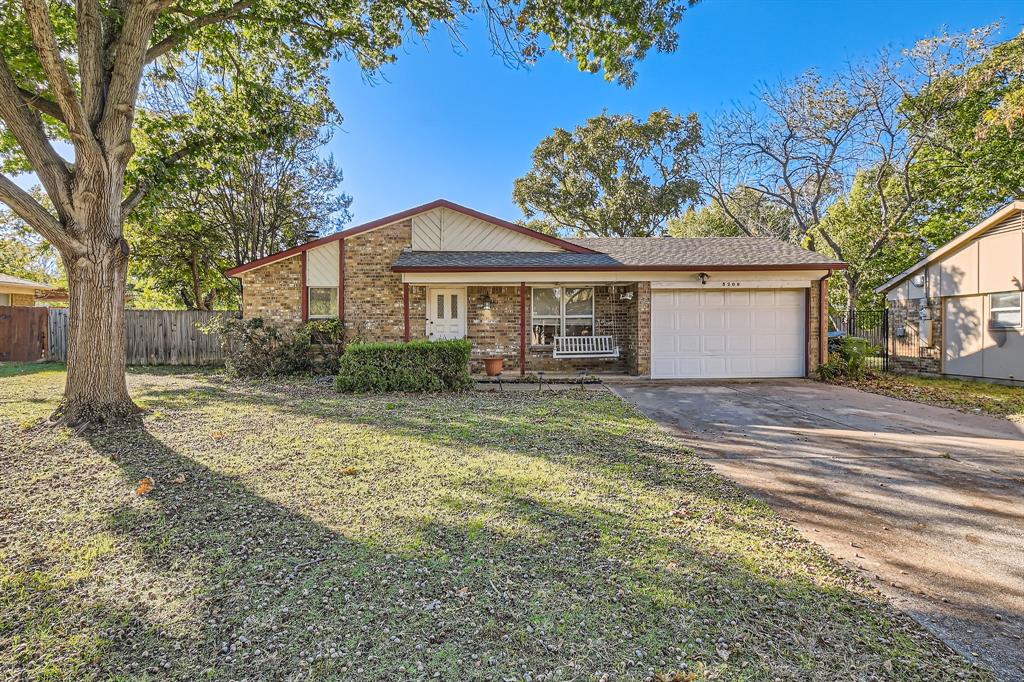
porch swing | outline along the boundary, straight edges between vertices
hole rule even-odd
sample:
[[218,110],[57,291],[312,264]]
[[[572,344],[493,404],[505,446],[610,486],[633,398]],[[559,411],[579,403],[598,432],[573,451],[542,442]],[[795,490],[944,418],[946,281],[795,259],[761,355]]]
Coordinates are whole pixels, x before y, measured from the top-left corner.
[[615,346],[613,336],[554,336],[553,358],[619,358],[620,351],[619,347]]

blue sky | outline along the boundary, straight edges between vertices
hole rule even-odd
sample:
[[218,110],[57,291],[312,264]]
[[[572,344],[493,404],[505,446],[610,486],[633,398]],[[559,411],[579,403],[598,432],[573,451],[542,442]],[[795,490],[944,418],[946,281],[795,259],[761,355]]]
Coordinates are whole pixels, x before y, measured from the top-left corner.
[[465,46],[454,49],[446,33],[437,32],[424,43],[408,44],[375,83],[367,83],[355,65],[345,62],[331,66],[332,94],[346,121],[327,148],[346,174],[343,189],[353,196],[354,223],[363,222],[441,197],[511,220],[522,216],[511,197],[513,181],[529,169],[532,148],[556,127],[573,128],[599,112],[646,114],[664,106],[678,113],[710,114],[737,101],[747,101],[760,83],[791,77],[813,66],[826,72],[875,54],[884,47],[901,48],[946,29],[954,32],[1003,20],[1005,37],[1020,31],[1024,17],[1020,0],[892,1],[707,0],[687,12],[680,26],[680,48],[673,54],[652,54],[639,66],[637,83],[631,90],[580,71],[557,55],[550,55],[532,69],[511,69],[492,53],[482,22],[469,22],[462,36]]

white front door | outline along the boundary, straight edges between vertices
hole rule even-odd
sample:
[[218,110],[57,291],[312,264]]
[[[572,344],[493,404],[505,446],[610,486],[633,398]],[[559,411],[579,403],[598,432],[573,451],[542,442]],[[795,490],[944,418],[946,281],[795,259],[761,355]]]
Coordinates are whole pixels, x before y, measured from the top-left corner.
[[762,289],[727,290],[677,289],[653,291],[651,318],[651,378],[731,378],[798,377],[803,375],[806,351],[804,342],[805,314],[805,295],[803,290]]
[[433,288],[427,290],[427,336],[429,340],[452,339],[460,339],[466,336],[467,322],[467,300],[466,289],[439,289]]

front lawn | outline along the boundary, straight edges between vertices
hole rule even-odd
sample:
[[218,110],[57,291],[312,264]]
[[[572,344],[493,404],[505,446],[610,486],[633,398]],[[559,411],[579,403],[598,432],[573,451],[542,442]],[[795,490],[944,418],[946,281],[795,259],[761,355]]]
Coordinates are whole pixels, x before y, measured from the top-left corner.
[[981,413],[1017,421],[1024,421],[1024,386],[1009,386],[973,381],[945,378],[901,375],[892,373],[871,374],[861,381],[851,381],[845,383],[855,388],[896,398],[957,409],[966,412]]
[[[148,410],[143,427],[84,436],[36,424],[52,410],[64,379],[60,368],[7,366],[0,379],[0,678],[58,679],[573,680],[674,679],[988,679],[883,601],[870,587],[804,540],[765,505],[745,496],[623,402],[605,392],[473,393],[453,396],[344,396],[304,383],[235,384],[209,373],[132,372],[129,379],[136,400]],[[136,494],[146,476],[154,482],[148,494]]]

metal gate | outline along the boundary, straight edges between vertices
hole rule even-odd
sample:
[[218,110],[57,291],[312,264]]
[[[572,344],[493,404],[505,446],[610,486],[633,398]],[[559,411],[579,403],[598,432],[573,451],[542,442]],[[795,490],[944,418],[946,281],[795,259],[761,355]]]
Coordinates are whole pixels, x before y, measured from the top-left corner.
[[868,359],[867,368],[885,371],[889,370],[890,341],[889,330],[889,309],[854,309],[844,318],[832,319],[833,331],[839,331],[848,335],[866,339],[876,350]]

